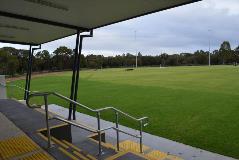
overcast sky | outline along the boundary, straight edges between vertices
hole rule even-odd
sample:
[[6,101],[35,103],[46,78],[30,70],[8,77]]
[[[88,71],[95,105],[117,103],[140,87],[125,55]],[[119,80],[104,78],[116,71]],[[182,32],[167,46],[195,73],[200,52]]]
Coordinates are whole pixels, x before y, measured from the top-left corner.
[[[239,43],[239,0],[203,0],[203,1],[156,13],[116,24],[102,28],[94,30],[94,37],[85,39],[83,47],[83,54],[92,54],[113,55],[125,53],[129,52],[132,53],[140,52],[144,55],[156,55],[165,52],[171,54],[183,52],[193,52],[200,49],[207,50],[209,49],[209,40],[210,40],[212,49],[218,49],[221,43],[225,40],[229,41],[234,49]],[[74,48],[75,36],[66,38],[42,45],[42,48],[52,52],[58,47],[62,45],[72,48]],[[1,43],[0,47],[7,46],[12,46],[18,48],[23,48],[27,49],[30,47],[26,46],[5,44]]]

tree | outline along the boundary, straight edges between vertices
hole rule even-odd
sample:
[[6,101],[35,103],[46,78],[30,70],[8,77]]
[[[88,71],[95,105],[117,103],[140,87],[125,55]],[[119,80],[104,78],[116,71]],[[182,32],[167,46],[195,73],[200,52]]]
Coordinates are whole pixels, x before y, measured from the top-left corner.
[[34,70],[42,71],[45,70],[50,70],[51,64],[51,58],[50,53],[46,50],[44,50],[39,52],[35,55],[34,64],[33,62],[34,68]]
[[167,59],[166,64],[170,66],[177,66],[178,64],[178,55],[176,54],[172,55],[170,55]]
[[[139,66],[160,66],[160,64],[163,66],[171,66],[194,65],[204,65],[208,64],[208,54],[210,53],[202,50],[198,50],[194,53],[190,53],[170,54],[166,53],[155,55],[146,55],[144,56],[140,53],[138,53],[138,58],[137,58]],[[74,51],[64,46],[60,46],[51,54],[46,50],[41,51],[36,54],[33,58],[33,71],[54,70],[71,70],[73,65],[74,59]],[[4,47],[0,49],[0,73],[13,75],[16,73],[22,74],[26,72],[27,68],[29,50],[16,49],[11,47]],[[108,56],[88,54],[87,56],[81,55],[80,58],[80,68],[96,68],[119,67],[131,67],[135,66],[135,55],[130,53],[125,53],[121,55],[112,56]],[[239,46],[232,50],[229,41],[224,41],[220,46],[219,50],[214,50],[211,55],[211,64],[215,65],[224,64],[234,64],[236,65],[239,59]]]
[[11,76],[15,76],[14,75],[16,72],[19,65],[19,64],[18,60],[16,56],[9,56],[8,62],[7,65],[8,74],[10,74]]
[[231,46],[229,42],[228,41],[224,41],[221,45],[219,51],[219,56],[221,57],[222,63],[223,64],[227,63],[226,62],[226,60],[229,56],[230,58],[231,50]]
[[142,66],[142,55],[140,51],[137,56],[137,64],[138,66]]
[[166,63],[169,56],[168,54],[164,53],[162,54],[161,55],[161,64],[162,66],[166,66],[168,64]]
[[135,55],[128,53],[127,53],[125,57],[125,62],[126,66],[131,67],[135,66]]
[[219,51],[220,50],[214,50],[211,54],[211,63],[212,65],[216,65],[220,64]]
[[102,68],[103,64],[103,56],[101,55],[95,55],[91,54],[91,55],[86,56],[87,66],[89,68],[93,68],[97,69],[98,68]]
[[205,52],[202,50],[199,51],[199,50],[195,52],[194,55],[194,65],[204,65],[208,64],[208,54],[210,53],[206,52]]
[[28,61],[29,51],[27,50],[18,50],[17,59],[18,57],[19,66],[17,70],[18,73],[22,74],[27,71]]
[[236,66],[239,58],[239,46],[237,46],[234,50],[233,54],[234,52],[234,62],[236,63],[234,63]]
[[72,68],[72,58],[71,58],[73,54],[73,51],[70,49],[64,46],[60,46],[60,47],[56,49],[53,53],[53,63],[55,67],[59,70],[67,69]]
[[19,64],[17,57],[18,56],[12,55],[8,52],[5,51],[7,50],[0,50],[0,73],[3,74],[9,75],[13,76],[16,72]]
[[236,54],[239,54],[239,46],[237,46],[234,50]]
[[17,56],[19,52],[20,51],[12,47],[4,47],[0,49],[10,55],[16,55]]

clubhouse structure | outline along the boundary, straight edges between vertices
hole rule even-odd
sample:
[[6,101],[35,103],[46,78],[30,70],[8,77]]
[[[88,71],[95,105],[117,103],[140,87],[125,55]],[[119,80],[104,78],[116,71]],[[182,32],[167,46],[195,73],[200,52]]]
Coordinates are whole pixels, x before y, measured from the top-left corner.
[[[15,159],[28,160],[34,159],[41,160],[55,159],[64,160],[72,159],[93,160],[97,159],[116,160],[159,160],[204,159],[231,160],[231,158],[198,149],[142,132],[145,126],[150,125],[149,121],[150,117],[135,117],[114,107],[109,107],[94,109],[77,101],[80,66],[80,57],[83,45],[83,39],[93,37],[93,31],[98,28],[154,13],[196,2],[200,0],[120,0],[116,1],[112,0],[67,0],[63,1],[49,0],[0,0],[0,42],[25,45],[29,45],[28,63],[26,77],[25,88],[13,85],[7,85],[4,76],[0,76],[0,159],[7,160],[17,160]],[[41,45],[50,42],[67,37],[76,34],[74,56],[74,64],[72,68],[72,77],[70,91],[69,89],[70,96],[66,97],[56,92],[37,92],[31,91],[31,84],[33,56],[35,51],[41,49]],[[6,92],[6,87],[11,88],[15,88],[24,92],[23,100],[19,101],[8,98]],[[68,109],[63,108],[55,104],[49,104],[48,101],[49,96],[54,96],[70,104]],[[130,119],[135,125],[136,130],[120,125],[121,120],[125,118]],[[100,114],[105,111],[112,111],[113,122],[109,122],[102,119]],[[31,99],[35,97],[42,98],[45,103],[41,105],[36,105],[31,103]],[[95,116],[91,116],[76,112],[77,108],[86,110]]]

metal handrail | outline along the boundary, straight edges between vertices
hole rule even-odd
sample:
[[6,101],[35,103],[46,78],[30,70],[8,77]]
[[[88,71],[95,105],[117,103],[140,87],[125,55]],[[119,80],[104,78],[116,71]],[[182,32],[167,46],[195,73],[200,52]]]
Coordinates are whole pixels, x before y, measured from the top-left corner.
[[[135,137],[140,139],[140,152],[143,153],[142,135],[143,131],[143,127],[147,126],[148,124],[148,117],[136,118],[116,108],[112,107],[106,107],[98,109],[93,109],[87,106],[75,101],[68,98],[56,92],[46,92],[30,91],[26,90],[23,88],[16,85],[4,85],[0,83],[0,85],[4,86],[5,87],[9,86],[12,87],[16,87],[29,93],[31,94],[27,97],[26,102],[27,106],[31,108],[38,108],[41,106],[34,105],[30,105],[29,101],[32,97],[36,97],[40,96],[44,97],[46,116],[47,133],[48,137],[48,147],[51,147],[51,140],[49,123],[48,121],[50,120],[48,114],[48,96],[53,95],[85,109],[89,111],[93,112],[97,114],[97,119],[98,127],[97,129],[93,129],[89,127],[75,123],[71,121],[63,119],[59,117],[54,117],[50,119],[56,119],[67,123],[75,126],[89,131],[92,132],[98,133],[99,139],[99,154],[100,156],[102,152],[101,141],[101,132],[111,129],[113,129],[116,131],[117,143],[117,150],[119,150],[119,132]],[[123,130],[119,129],[119,114],[121,114],[135,121],[140,123],[140,135],[135,135],[127,132]],[[101,112],[105,111],[107,110],[111,110],[115,112],[115,127],[113,126],[107,127],[103,129],[100,126],[100,120],[101,120],[100,116]]]
[[15,87],[24,91],[26,91],[30,93],[31,91],[26,90],[23,88],[17,85],[9,84],[11,85],[7,84],[9,85],[0,83],[0,86],[7,87]]
[[118,109],[113,107],[106,107],[104,108],[97,109],[94,111],[100,112],[108,110],[114,110],[112,111],[117,112],[123,115],[136,121],[143,121],[147,122],[142,125],[147,126],[148,124],[148,117],[136,118]]
[[87,106],[75,101],[56,92],[34,92],[29,96],[28,100],[29,99],[32,97],[37,96],[41,96],[48,95],[46,96],[53,95],[54,95],[60,98],[70,102],[73,104],[80,106],[89,111],[94,112],[102,112],[108,110],[114,110],[112,111],[117,112],[127,117],[139,122],[139,121],[143,121],[147,122],[143,124],[146,126],[148,123],[149,122],[145,120],[148,120],[148,117],[136,118],[116,108],[112,107],[108,107],[97,109],[93,109]]
[[[50,95],[53,95],[58,97],[69,102],[78,106],[82,107],[87,110],[93,112],[97,114],[97,118],[98,128],[97,130],[99,139],[99,154],[100,156],[102,152],[101,141],[101,133],[102,131],[100,121],[101,120],[100,116],[101,112],[108,110],[113,110],[115,113],[115,127],[108,127],[105,129],[102,130],[107,130],[112,129],[116,130],[117,144],[117,150],[119,150],[119,132],[135,137],[140,139],[140,152],[143,153],[143,146],[142,141],[143,127],[147,126],[148,124],[148,117],[136,118],[120,110],[113,107],[108,107],[97,109],[93,109],[89,107],[78,102],[72,100],[58,93],[54,92],[34,92],[27,97],[26,103],[30,108],[34,108],[39,107],[34,105],[32,107],[29,103],[29,102],[32,97],[41,96],[43,96],[45,100],[46,101],[47,101],[47,97]],[[136,121],[140,123],[140,135],[134,135],[125,131],[119,129],[119,114],[121,114]],[[47,103],[45,102],[46,113],[48,110]],[[83,128],[87,130],[89,129],[87,128]],[[50,137],[49,136],[49,141],[50,141]],[[48,143],[50,146],[50,142]],[[67,122],[71,123],[70,121]]]
[[97,133],[98,133],[98,130],[95,129],[82,124],[77,123],[70,121],[67,120],[58,116],[53,116],[53,117],[48,120],[50,120],[54,119],[59,120],[66,123],[70,124],[79,128],[85,129],[86,130],[90,132]]

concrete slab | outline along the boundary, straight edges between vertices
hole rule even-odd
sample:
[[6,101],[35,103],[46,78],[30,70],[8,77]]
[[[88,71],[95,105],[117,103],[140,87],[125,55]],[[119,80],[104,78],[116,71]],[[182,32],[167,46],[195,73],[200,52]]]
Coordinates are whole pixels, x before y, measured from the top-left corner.
[[0,141],[5,139],[12,138],[12,137],[19,136],[23,134],[23,132],[18,128],[9,120],[8,120],[6,116],[4,116],[1,112],[0,115],[0,123],[1,121],[0,125],[1,131],[0,137]]
[[[186,160],[235,160],[235,159],[207,151],[193,147],[183,144],[176,142],[160,137],[152,135],[147,133],[143,133],[143,144],[148,146],[154,149],[180,157]],[[77,119],[80,123],[84,123],[95,128],[97,128],[97,119],[94,117],[84,114],[77,112],[76,115]],[[49,105],[49,111],[59,115],[66,118],[68,117],[68,109],[57,105],[53,104]],[[109,141],[113,144],[117,143],[116,142],[116,132],[113,130],[108,130],[110,131],[106,131],[106,136],[108,143]],[[120,125],[120,128],[126,131],[134,134],[138,134],[140,132],[139,131]],[[101,124],[102,128],[104,128],[116,125],[111,122],[103,120],[101,120]],[[120,141],[129,139],[138,142],[138,140],[136,139],[121,133],[120,136]]]

